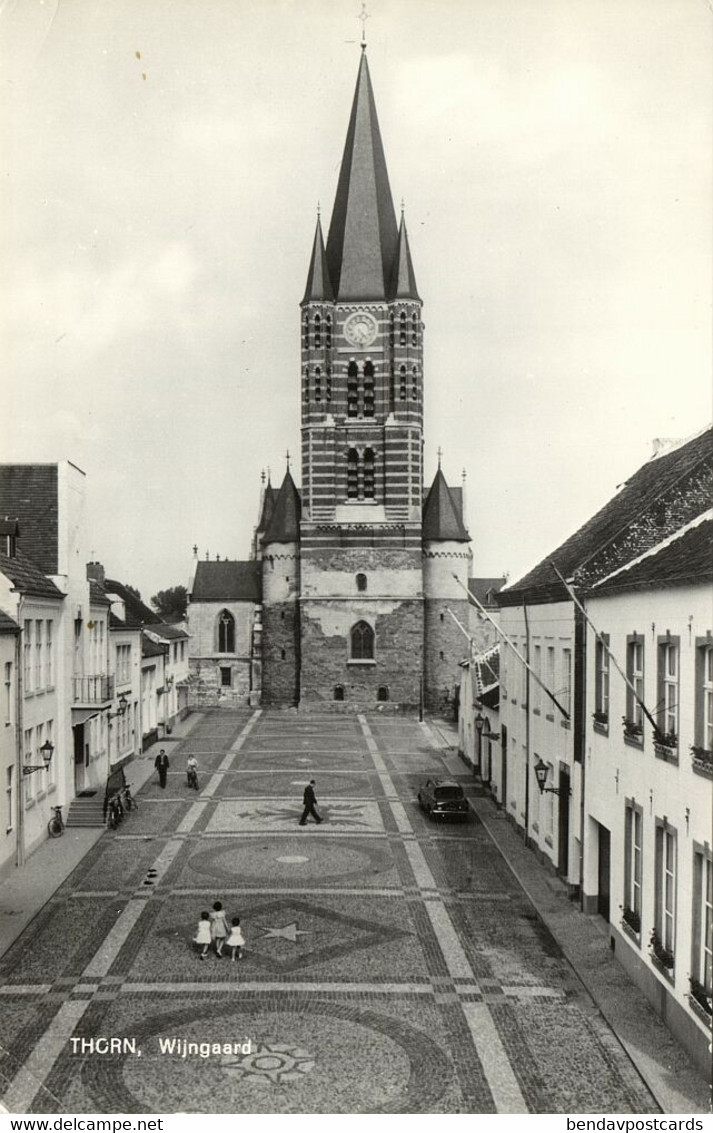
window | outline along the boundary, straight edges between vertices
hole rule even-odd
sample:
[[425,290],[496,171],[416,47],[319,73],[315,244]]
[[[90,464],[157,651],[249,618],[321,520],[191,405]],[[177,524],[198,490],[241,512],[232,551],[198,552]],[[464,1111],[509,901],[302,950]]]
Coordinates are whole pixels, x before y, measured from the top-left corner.
[[332,323],[331,316],[327,316],[325,324],[325,333],[326,347],[331,350],[332,342]]
[[375,395],[374,372],[374,367],[371,362],[367,362],[364,367],[364,416],[373,417],[375,409]]
[[12,662],[5,662],[4,669],[5,708],[5,721],[6,725],[11,725],[13,716],[12,709],[12,673],[13,667]]
[[281,659],[284,660],[286,659],[286,651],[283,647],[283,649],[281,649]]
[[359,458],[356,449],[350,449],[348,454],[347,463],[347,499],[358,499],[359,493]]
[[43,656],[43,632],[44,624],[42,620],[37,620],[35,624],[35,689],[39,690],[44,687]]
[[315,368],[314,389],[314,396],[315,402],[320,402],[322,394],[321,379],[321,371],[320,367]]
[[[543,794],[541,802],[542,804],[541,810],[544,829],[545,838],[552,846],[554,829],[554,803],[555,795],[550,792]],[[552,783],[554,780],[554,768],[552,763],[547,762],[548,772],[546,782]]]
[[597,635],[595,653],[595,721],[604,724],[609,723],[609,634]]
[[417,347],[418,339],[418,319],[415,313],[412,316],[412,345]]
[[315,349],[321,348],[321,317],[317,314],[314,318],[314,345]]
[[671,743],[676,745],[678,732],[678,693],[679,671],[679,639],[668,638],[659,641],[658,692],[658,727],[661,734]]
[[698,983],[706,995],[710,997],[713,991],[713,865],[710,849],[696,847],[694,854],[693,930],[692,982]]
[[344,701],[344,687],[340,685],[335,685],[333,692],[333,699],[336,701]]
[[635,697],[631,688],[627,687],[626,702],[626,721],[640,736],[643,732],[643,710],[639,701],[643,701],[644,693],[644,640],[643,636],[635,634],[627,638],[626,668],[628,680],[636,692]]
[[[555,685],[555,653],[554,646],[548,646],[546,650],[546,661],[545,682],[546,686],[550,692],[554,693]],[[548,699],[548,708],[551,704]]]
[[400,328],[399,339],[400,344],[403,348],[407,345],[406,316],[405,312],[401,312],[399,319],[399,324]]
[[309,378],[309,370],[305,368],[303,377],[304,377],[303,385],[304,397],[305,402],[309,402],[310,393]]
[[542,691],[540,683],[542,672],[541,649],[541,645],[534,645],[533,673],[536,678],[532,684],[532,694],[533,710],[540,713],[542,702]]
[[374,631],[366,622],[360,621],[353,626],[350,634],[351,650],[351,660],[373,660],[374,656]]
[[366,591],[367,587],[367,577],[364,573],[360,573],[356,575],[356,583],[358,591]]
[[185,641],[181,641],[180,646],[180,658],[182,662],[185,658]]
[[696,673],[695,717],[695,745],[709,752],[713,751],[713,646],[707,641],[703,642],[697,641],[695,665]]
[[220,615],[218,621],[218,651],[222,653],[231,653],[235,652],[235,622],[233,617],[228,610],[223,610]]
[[349,364],[347,374],[347,417],[354,417],[358,416],[358,403],[359,399],[358,378],[358,371],[356,363],[352,361]]
[[13,790],[13,777],[14,767],[9,765],[6,769],[6,783],[5,787],[6,795],[6,832],[10,833],[13,828],[14,807]]
[[399,371],[399,377],[400,381],[399,394],[401,400],[406,400],[407,394],[407,382],[406,367],[402,365]]
[[363,478],[363,494],[365,499],[374,499],[375,495],[375,474],[374,453],[372,449],[367,448],[364,453]]
[[389,690],[388,686],[379,686],[377,693],[377,701],[381,702],[385,702],[389,700]]
[[[676,832],[664,821],[657,821],[656,838],[656,881],[655,904],[655,938],[659,947],[658,954],[662,961],[661,949],[672,958],[675,951],[676,851]],[[664,962],[667,968],[673,965]]]
[[33,624],[31,620],[25,620],[23,624],[23,675],[24,691],[26,694],[32,691],[33,687],[32,680],[32,642],[33,638],[32,634]]
[[626,803],[625,816],[625,881],[624,904],[624,919],[636,933],[640,933],[641,925],[642,895],[642,840],[643,812],[641,807],[631,801]]
[[332,388],[331,369],[327,367],[326,374],[326,398],[327,402],[331,402],[332,398]]
[[572,683],[571,650],[565,647],[562,652],[562,663],[563,667],[562,680],[562,696],[563,706],[571,717]]
[[418,397],[418,375],[417,368],[413,366],[412,373],[412,390],[411,395],[413,401],[417,401]]
[[303,323],[303,341],[304,349],[309,351],[309,321],[306,316]]
[[389,330],[389,343],[391,348],[393,348],[395,343],[395,325],[394,314],[393,312],[390,313]]
[[231,687],[232,683],[232,672],[230,667],[221,667],[220,669],[221,687]]
[[[24,758],[24,763],[29,766],[33,764],[33,728],[25,729],[23,738],[24,742],[23,752]],[[33,774],[29,774],[23,777],[24,787],[24,800],[25,806],[29,805],[34,799],[34,793],[35,787]]]
[[53,621],[50,619],[45,622],[45,688],[51,688],[54,683],[53,635]]
[[130,683],[131,675],[131,644],[124,644],[116,646],[116,677],[118,685],[125,685]]

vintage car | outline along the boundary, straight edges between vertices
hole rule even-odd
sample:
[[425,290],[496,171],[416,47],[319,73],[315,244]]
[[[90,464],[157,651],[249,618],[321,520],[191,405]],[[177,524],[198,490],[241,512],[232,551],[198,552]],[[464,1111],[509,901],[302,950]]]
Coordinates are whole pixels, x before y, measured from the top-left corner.
[[429,817],[453,818],[468,820],[470,812],[469,804],[460,785],[454,781],[443,779],[428,779],[420,788],[418,792],[418,803]]

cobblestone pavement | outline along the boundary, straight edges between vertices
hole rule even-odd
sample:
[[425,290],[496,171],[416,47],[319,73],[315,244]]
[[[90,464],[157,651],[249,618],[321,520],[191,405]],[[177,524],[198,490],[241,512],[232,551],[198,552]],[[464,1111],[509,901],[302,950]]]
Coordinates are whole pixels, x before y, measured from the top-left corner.
[[[166,790],[151,780],[139,795],[139,810],[100,840],[0,961],[0,1095],[9,1112],[496,1113],[655,1113],[658,1107],[475,815],[455,828],[431,824],[416,806],[416,790],[421,779],[445,769],[418,722],[396,718],[313,716],[244,710],[208,714],[174,751]],[[218,901],[240,918],[247,942],[243,957],[201,960],[193,940],[200,912]],[[298,827],[304,783],[314,777],[324,824]],[[188,790],[182,768],[189,751],[200,761],[200,791]],[[120,1040],[108,1054],[99,1039]]]

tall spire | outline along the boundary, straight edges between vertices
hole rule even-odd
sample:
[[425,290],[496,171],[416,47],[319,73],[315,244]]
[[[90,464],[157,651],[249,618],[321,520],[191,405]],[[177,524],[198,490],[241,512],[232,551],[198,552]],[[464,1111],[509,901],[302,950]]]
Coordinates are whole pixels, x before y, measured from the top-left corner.
[[328,269],[321,225],[321,220],[318,209],[316,229],[303,303],[314,301],[332,301],[334,296]]
[[366,55],[363,50],[360,64],[327,244],[326,255],[331,282],[339,301],[389,298],[399,236]]
[[402,210],[398,236],[398,251],[395,263],[391,293],[393,298],[410,299],[419,300],[409,245],[402,204]]

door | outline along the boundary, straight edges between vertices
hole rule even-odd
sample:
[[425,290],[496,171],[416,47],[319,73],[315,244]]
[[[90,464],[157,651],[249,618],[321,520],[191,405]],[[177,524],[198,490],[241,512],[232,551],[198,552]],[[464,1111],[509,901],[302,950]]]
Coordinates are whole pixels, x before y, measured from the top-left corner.
[[569,769],[565,764],[560,764],[559,773],[558,820],[558,872],[564,877],[568,877],[569,867],[570,800],[570,776]]
[[598,823],[599,834],[598,845],[598,888],[597,911],[608,923],[610,919],[610,859],[611,855],[610,840],[610,830]]
[[75,792],[77,796],[84,788],[84,764],[85,760],[84,741],[84,725],[78,725],[73,727],[74,782]]
[[507,808],[507,726],[503,725],[501,728],[501,794],[500,803],[503,807]]

